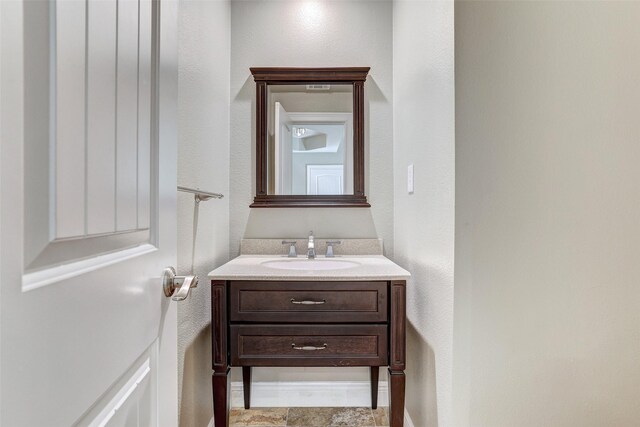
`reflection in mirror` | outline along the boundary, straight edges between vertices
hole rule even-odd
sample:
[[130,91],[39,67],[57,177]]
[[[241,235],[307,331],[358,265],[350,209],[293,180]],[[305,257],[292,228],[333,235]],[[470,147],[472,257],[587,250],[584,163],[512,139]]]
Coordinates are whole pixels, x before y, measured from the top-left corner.
[[267,190],[270,195],[354,195],[353,122],[353,86],[349,84],[292,84],[288,85],[268,85],[267,175],[268,181]]

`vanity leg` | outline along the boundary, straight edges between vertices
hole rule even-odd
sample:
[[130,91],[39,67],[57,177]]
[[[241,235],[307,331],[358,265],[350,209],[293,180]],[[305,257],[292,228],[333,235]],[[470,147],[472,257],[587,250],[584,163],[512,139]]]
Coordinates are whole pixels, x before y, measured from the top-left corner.
[[390,284],[390,307],[391,311],[390,316],[390,352],[389,375],[389,421],[390,427],[403,427],[404,420],[405,386],[406,338],[406,281],[392,281]]
[[379,366],[371,366],[370,369],[371,393],[371,405],[372,409],[377,409],[378,390],[379,378]]
[[244,409],[250,409],[250,405],[251,383],[251,366],[242,366],[243,381],[244,403]]
[[397,372],[389,370],[389,423],[390,427],[403,427],[404,417],[405,391],[405,374],[403,371]]
[[213,399],[214,425],[217,427],[229,427],[229,414],[230,392],[230,380],[229,369],[223,373],[214,372],[212,380],[213,390]]
[[228,331],[227,313],[226,309],[227,303],[227,282],[223,281],[212,281],[211,292],[211,304],[212,314],[211,318],[212,344],[212,359],[214,372],[212,379],[214,423],[215,427],[229,427],[230,383],[230,365],[228,361],[227,337]]

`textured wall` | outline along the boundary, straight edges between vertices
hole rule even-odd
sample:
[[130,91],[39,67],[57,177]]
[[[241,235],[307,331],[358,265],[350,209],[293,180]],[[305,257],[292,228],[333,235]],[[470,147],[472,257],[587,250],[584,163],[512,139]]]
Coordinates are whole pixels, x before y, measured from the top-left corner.
[[[306,236],[312,228],[317,236],[371,237],[383,237],[388,254],[392,252],[393,236],[392,137],[392,86],[391,1],[334,1],[260,0],[260,1],[232,1],[231,118],[231,254],[237,256],[241,237],[259,237]],[[252,209],[248,207],[255,193],[255,112],[254,107],[255,85],[249,71],[250,66],[371,66],[371,73],[365,86],[366,158],[367,181],[365,191],[373,208],[369,209]]]
[[[320,237],[381,237],[385,239],[386,254],[391,254],[393,242],[392,87],[391,1],[332,1],[328,2],[271,0],[255,1],[233,1],[231,15],[231,162],[230,255],[237,256],[241,237],[306,237],[311,229]],[[365,86],[366,158],[367,181],[365,191],[373,208],[323,209],[249,209],[255,193],[255,111],[254,107],[255,85],[249,71],[250,66],[370,66],[372,70]],[[298,370],[256,369],[253,377],[258,381],[288,378],[326,380],[333,378],[366,380],[368,376],[365,369],[343,370],[302,369]]]
[[[206,276],[209,271],[228,260],[229,224],[229,114],[230,4],[226,1],[180,1],[179,42],[179,136],[178,184],[224,193],[225,199],[200,202],[195,265],[195,271],[201,278],[200,284],[186,301],[178,303],[179,361],[180,389],[180,426],[207,426],[212,414],[211,394],[210,293]],[[194,203],[192,194],[178,193],[178,272],[188,272],[191,266]]]
[[639,426],[638,385],[640,381],[640,309],[640,248],[640,122],[637,115],[640,110],[640,2],[456,2],[456,248],[455,337],[455,426]]
[[[394,125],[394,253],[395,261],[413,274],[408,284],[408,315],[411,325],[408,331],[407,396],[407,409],[416,427],[451,426],[453,311],[454,219],[454,37],[454,1],[436,1],[396,0],[393,5]],[[407,167],[414,163],[415,192],[410,195],[407,191]]]

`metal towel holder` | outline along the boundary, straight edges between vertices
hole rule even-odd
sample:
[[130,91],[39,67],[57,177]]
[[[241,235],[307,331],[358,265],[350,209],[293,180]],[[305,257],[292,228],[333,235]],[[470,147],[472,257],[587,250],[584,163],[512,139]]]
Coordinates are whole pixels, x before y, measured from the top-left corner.
[[190,193],[194,194],[194,198],[196,203],[202,201],[206,201],[212,198],[220,199],[224,197],[222,194],[194,189],[187,187],[181,186],[177,186],[178,191]]
[[220,199],[224,197],[222,194],[194,189],[187,187],[181,186],[177,186],[177,190],[183,192],[194,194],[194,200],[195,204],[194,209],[193,226],[192,247],[191,268],[191,272],[193,275],[194,268],[194,264],[196,245],[196,240],[198,223],[199,205],[200,202],[209,200],[213,198]]

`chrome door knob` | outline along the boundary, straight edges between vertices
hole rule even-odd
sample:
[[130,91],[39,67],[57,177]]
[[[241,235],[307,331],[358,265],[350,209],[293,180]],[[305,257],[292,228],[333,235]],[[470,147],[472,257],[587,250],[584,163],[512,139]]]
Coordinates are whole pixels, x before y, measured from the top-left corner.
[[199,280],[197,275],[177,276],[174,267],[168,267],[163,270],[162,279],[163,290],[166,297],[171,297],[173,301],[181,301],[187,298],[191,288],[196,288]]

